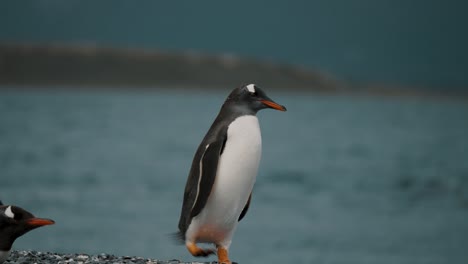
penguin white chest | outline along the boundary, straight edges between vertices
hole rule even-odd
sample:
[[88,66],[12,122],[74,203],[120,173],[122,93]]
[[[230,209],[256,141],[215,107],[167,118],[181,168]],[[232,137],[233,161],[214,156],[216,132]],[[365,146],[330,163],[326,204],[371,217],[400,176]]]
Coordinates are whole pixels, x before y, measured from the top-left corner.
[[233,121],[228,128],[226,143],[222,154],[219,161],[216,179],[213,187],[215,196],[214,198],[227,205],[231,205],[233,217],[238,218],[246,203],[254,185],[261,157],[261,135],[258,120],[256,116],[250,115],[240,117]]
[[238,117],[230,124],[227,131],[227,139],[218,163],[217,174],[211,193],[205,206],[199,215],[192,220],[193,227],[199,229],[197,237],[199,241],[222,243],[228,246],[237,225],[239,216],[246,205],[253,188],[255,182],[261,156],[261,133],[257,117],[252,115]]

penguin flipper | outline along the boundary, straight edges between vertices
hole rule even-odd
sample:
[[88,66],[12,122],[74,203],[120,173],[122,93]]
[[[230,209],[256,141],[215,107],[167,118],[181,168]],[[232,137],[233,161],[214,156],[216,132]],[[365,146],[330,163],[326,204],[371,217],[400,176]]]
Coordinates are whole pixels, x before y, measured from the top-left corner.
[[245,206],[240,215],[238,219],[238,221],[241,221],[243,219],[247,212],[249,208],[252,196],[252,193],[251,193]]
[[225,140],[220,141],[216,141],[211,143],[206,146],[205,151],[202,155],[200,162],[199,172],[199,181],[196,199],[193,206],[191,213],[191,217],[194,217],[198,215],[204,207],[207,201],[212,189],[216,176],[219,158],[224,147]]

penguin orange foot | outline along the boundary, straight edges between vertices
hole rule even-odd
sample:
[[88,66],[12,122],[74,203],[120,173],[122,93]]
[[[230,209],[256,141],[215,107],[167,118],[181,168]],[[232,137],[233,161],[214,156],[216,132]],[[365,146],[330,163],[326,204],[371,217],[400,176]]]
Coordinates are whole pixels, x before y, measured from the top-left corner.
[[190,242],[186,244],[186,246],[188,250],[193,256],[198,257],[206,257],[212,254],[214,254],[214,250],[210,249],[203,249],[199,247],[194,243],[190,243]]
[[218,246],[217,249],[218,260],[218,264],[231,264],[233,263],[229,260],[228,253],[228,249],[225,248],[221,246]]

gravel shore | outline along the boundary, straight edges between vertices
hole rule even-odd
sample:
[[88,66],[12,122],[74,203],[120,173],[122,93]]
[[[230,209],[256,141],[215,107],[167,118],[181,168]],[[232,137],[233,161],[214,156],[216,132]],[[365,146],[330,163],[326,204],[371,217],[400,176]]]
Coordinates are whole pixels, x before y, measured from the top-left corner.
[[139,257],[125,256],[117,256],[106,254],[91,255],[83,254],[62,254],[46,252],[28,251],[12,251],[8,260],[3,264],[35,264],[33,263],[42,264],[214,264],[218,262],[184,262],[177,260],[165,260],[167,261]]

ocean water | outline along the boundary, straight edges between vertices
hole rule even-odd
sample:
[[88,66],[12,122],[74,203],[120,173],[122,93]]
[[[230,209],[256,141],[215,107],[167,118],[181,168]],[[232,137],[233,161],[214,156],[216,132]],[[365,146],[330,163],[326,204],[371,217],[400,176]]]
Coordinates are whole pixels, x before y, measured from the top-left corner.
[[[241,263],[468,263],[468,106],[467,102],[434,99],[324,96],[269,91],[270,97],[289,108],[287,112],[264,110],[259,115],[263,138],[263,154],[250,210],[237,229],[231,248],[231,259]],[[228,91],[161,90],[153,92],[27,92],[4,91],[0,93],[0,197],[5,203],[20,205],[38,216],[55,219],[56,225],[38,229],[18,239],[13,248],[66,253],[110,253],[120,255],[135,255],[166,260],[172,259],[208,261],[216,258],[196,259],[171,239],[170,234],[176,231],[185,182],[195,149],[213,120]]]

